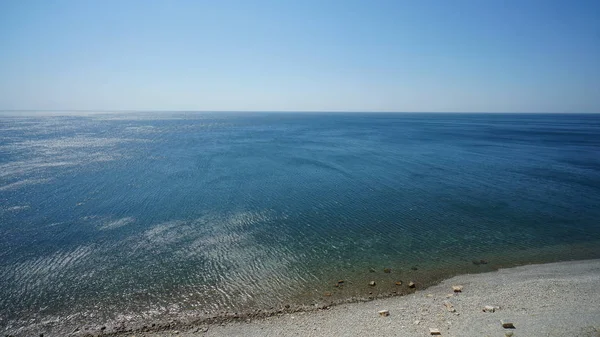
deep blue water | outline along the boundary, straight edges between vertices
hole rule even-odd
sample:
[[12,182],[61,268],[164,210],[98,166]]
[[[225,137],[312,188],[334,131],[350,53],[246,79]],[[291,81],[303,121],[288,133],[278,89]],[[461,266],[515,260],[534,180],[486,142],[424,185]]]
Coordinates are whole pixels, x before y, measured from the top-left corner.
[[[187,314],[201,315],[281,306],[286,303],[317,303],[390,290],[395,279],[431,281],[449,275],[526,263],[600,257],[600,115],[516,114],[418,114],[138,113],[77,116],[0,117],[0,331],[16,331],[21,326],[52,323],[80,325],[127,319],[138,320]],[[332,289],[331,284],[340,278],[347,279],[345,290]],[[369,279],[378,279],[376,291],[366,285]],[[323,291],[334,291],[331,297],[323,298]],[[489,264],[472,263],[483,259]],[[381,272],[389,266],[391,274]]]

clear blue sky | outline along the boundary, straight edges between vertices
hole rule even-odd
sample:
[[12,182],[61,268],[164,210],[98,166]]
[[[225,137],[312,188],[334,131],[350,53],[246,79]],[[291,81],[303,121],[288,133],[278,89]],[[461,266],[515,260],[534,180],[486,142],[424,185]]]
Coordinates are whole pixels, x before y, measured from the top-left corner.
[[154,1],[150,0],[0,0],[0,109],[167,110],[448,111],[539,112],[600,112],[600,1],[506,0],[373,1],[327,0]]

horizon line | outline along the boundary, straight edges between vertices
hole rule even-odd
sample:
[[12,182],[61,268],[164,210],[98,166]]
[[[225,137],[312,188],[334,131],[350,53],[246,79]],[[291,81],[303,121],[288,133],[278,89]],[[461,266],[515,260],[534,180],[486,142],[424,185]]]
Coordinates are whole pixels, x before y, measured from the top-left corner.
[[0,109],[0,113],[22,112],[59,113],[61,112],[66,113],[156,113],[248,113],[365,113],[416,114],[422,113],[427,114],[599,114],[600,112],[579,112],[553,111],[549,112],[545,111],[521,111],[523,112],[509,111],[379,111],[357,110],[161,110],[129,109],[37,109]]

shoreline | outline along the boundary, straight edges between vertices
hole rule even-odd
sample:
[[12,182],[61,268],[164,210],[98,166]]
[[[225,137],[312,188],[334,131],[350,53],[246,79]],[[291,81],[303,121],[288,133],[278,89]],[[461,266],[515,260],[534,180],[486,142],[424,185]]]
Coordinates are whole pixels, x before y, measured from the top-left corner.
[[[287,312],[249,322],[236,321],[223,324],[213,324],[198,326],[186,331],[168,330],[172,334],[183,336],[351,336],[355,335],[368,336],[396,335],[409,336],[430,336],[429,328],[439,329],[442,336],[503,336],[511,331],[514,336],[600,336],[600,292],[596,290],[600,285],[600,259],[593,259],[518,266],[485,273],[460,275],[444,280],[438,284],[411,294],[369,301],[336,305],[322,310],[303,312]],[[151,337],[165,336],[164,332],[146,332],[133,335]],[[508,320],[514,323],[515,329],[504,329],[499,320]],[[459,284],[463,286],[462,292],[453,293],[452,286]],[[378,314],[379,310],[389,310],[389,316],[383,317]],[[484,312],[484,306],[494,306],[494,312]]]
[[[151,326],[108,324],[94,328],[47,331],[28,329],[12,332],[9,336],[26,336],[43,334],[47,336],[137,336],[156,337],[168,335],[189,336],[226,336],[247,335],[251,336],[322,335],[354,335],[354,330],[363,327],[369,330],[357,330],[357,334],[369,336],[392,334],[402,331],[402,336],[427,336],[429,327],[438,329],[446,336],[461,336],[478,335],[502,336],[499,320],[520,318],[525,314],[544,308],[551,310],[543,316],[554,317],[563,309],[573,316],[563,325],[572,329],[577,325],[590,331],[589,336],[600,337],[600,306],[591,311],[596,320],[589,320],[587,325],[570,323],[587,314],[575,307],[565,308],[564,303],[593,300],[600,304],[600,292],[596,291],[600,285],[600,259],[590,259],[517,266],[494,271],[454,276],[404,295],[378,296],[371,298],[352,298],[340,303],[323,302],[315,306],[288,306],[268,311],[259,310],[243,314],[229,313],[212,317],[183,317],[179,320],[161,321]],[[541,328],[539,322],[519,322],[514,336],[525,336],[542,335],[539,329],[553,325],[546,322]],[[486,305],[500,307],[497,312],[483,315],[482,308]],[[567,334],[550,334],[551,336],[586,335],[584,331],[569,330]],[[461,284],[465,289],[460,293],[452,293],[453,284]],[[554,298],[545,298],[544,293],[539,293],[539,289],[551,290]],[[378,310],[390,310],[390,317],[379,317]],[[527,326],[536,328],[524,335],[520,330]],[[449,302],[457,312],[450,312],[444,302]],[[552,328],[553,333],[559,331],[563,326]],[[495,322],[480,323],[493,317]]]

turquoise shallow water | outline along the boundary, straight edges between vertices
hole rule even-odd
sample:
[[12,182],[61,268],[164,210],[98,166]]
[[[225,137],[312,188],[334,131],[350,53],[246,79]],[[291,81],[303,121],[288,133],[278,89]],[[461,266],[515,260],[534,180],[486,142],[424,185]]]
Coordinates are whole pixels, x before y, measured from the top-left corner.
[[[600,214],[600,115],[430,114],[131,113],[78,116],[0,117],[0,308],[0,331],[13,332],[24,326],[91,325],[113,320],[145,321],[157,318],[218,314],[224,312],[276,308],[288,303],[310,304],[394,291],[394,281],[415,279],[422,285],[451,274],[486,270],[514,264],[600,257]],[[347,281],[343,290],[331,287],[340,277]],[[379,281],[376,289],[366,285],[371,278]]]

